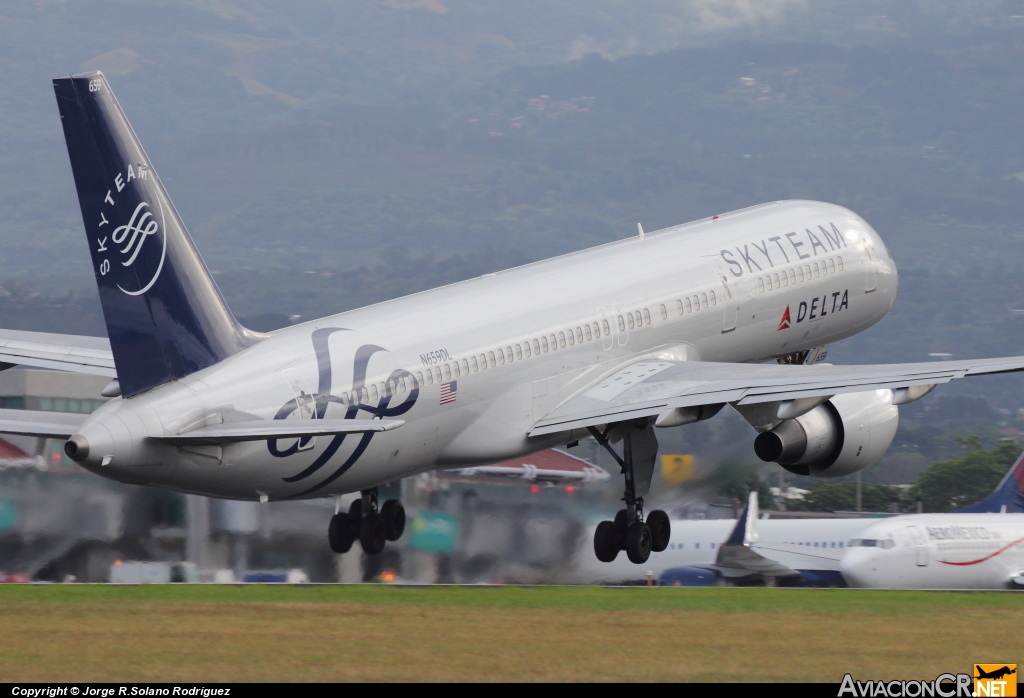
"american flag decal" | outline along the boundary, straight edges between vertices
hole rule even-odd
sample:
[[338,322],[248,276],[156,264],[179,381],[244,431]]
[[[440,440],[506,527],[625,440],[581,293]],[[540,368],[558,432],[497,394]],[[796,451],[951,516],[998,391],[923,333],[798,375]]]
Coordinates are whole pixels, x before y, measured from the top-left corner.
[[452,381],[450,382],[441,384],[440,389],[440,399],[439,403],[443,405],[455,402],[457,395],[457,381]]

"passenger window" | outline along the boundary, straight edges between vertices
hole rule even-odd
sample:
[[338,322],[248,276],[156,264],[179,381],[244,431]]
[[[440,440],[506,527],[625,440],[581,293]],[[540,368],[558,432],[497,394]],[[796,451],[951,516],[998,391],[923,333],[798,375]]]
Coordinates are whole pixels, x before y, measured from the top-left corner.
[[809,264],[804,266],[805,271],[807,280],[809,280],[813,278],[813,277],[810,265]]
[[803,283],[804,279],[804,272],[802,267],[797,267],[796,269],[798,281]]
[[348,391],[343,391],[341,394],[340,398],[342,402],[342,403],[347,405],[350,404],[349,401],[349,396],[347,392]]
[[432,385],[433,381],[433,375],[432,373],[429,369],[425,374],[426,381],[426,385]]
[[843,259],[840,255],[837,259],[837,263],[838,269],[839,271],[843,271],[844,267],[843,263]]
[[479,360],[480,370],[482,371],[487,369],[487,359],[485,354],[481,353],[479,356]]
[[515,346],[515,356],[516,360],[520,360],[524,357],[523,356],[521,345],[517,343]]
[[469,372],[469,364],[467,359],[462,359],[461,361],[462,373],[464,374],[468,374]]
[[449,366],[447,363],[442,365],[444,380],[451,380],[452,376],[451,375],[451,371]]
[[506,346],[505,350],[506,356],[506,360],[510,363],[512,363],[514,359],[513,356],[513,350],[511,346]]
[[763,293],[765,291],[765,287],[763,279],[759,277],[758,280],[758,291],[759,293]]
[[418,385],[424,385],[424,377],[422,372],[417,370],[416,375]]
[[[538,339],[533,339],[533,346],[535,355],[541,355],[541,348],[540,343]],[[546,345],[544,350],[546,351]]]
[[686,308],[686,313],[691,313],[692,309],[691,302],[689,297],[688,296],[685,300]]
[[591,328],[592,327],[588,324],[584,326],[585,335],[586,341],[591,341],[593,337]]
[[505,361],[505,357],[503,352],[500,346],[496,351],[498,365],[504,365]]
[[455,378],[460,377],[460,370],[458,361],[452,362],[452,373]]
[[[557,340],[556,335],[553,333],[549,335],[549,341],[552,352],[557,349]],[[564,347],[564,340],[563,345]]]
[[622,315],[618,315],[618,322],[619,330],[620,332],[624,332],[626,328],[625,321]]
[[819,278],[820,274],[818,262],[814,262],[813,265],[813,274],[814,278]]
[[791,283],[795,284],[796,282],[796,278],[795,273],[793,269],[789,269],[787,272],[788,277]]
[[629,329],[634,329],[635,325],[634,319],[632,313],[627,313],[627,317]]
[[476,356],[475,355],[470,358],[471,364],[471,368],[473,372],[478,372],[479,368]]
[[684,313],[684,308],[683,301],[677,298],[678,314],[681,315]]
[[543,352],[546,353],[549,351],[548,341],[546,336],[542,336],[541,338],[542,348]]
[[[610,325],[608,320],[603,320],[602,323],[603,332],[605,336],[610,335]],[[620,317],[620,323],[621,321],[621,315]]]
[[708,306],[708,301],[707,294],[702,292],[701,297],[701,308],[705,310]]
[[775,288],[779,288],[782,286],[781,285],[778,273],[774,273],[772,276],[772,281],[774,289]]
[[434,370],[434,374],[437,381],[439,383],[442,379],[442,375],[441,368],[439,367],[435,367]]
[[836,269],[834,260],[830,257],[827,261],[828,266],[830,274],[831,273],[835,273]]
[[[567,339],[570,346],[574,344],[574,336],[571,329],[567,332],[568,336]],[[563,348],[565,346],[565,342],[563,339],[562,344]],[[562,334],[560,331],[559,335],[562,340]]]
[[583,332],[581,328],[577,327],[575,331],[576,334],[576,338],[578,343],[582,343],[583,341]]
[[644,308],[643,310],[644,324],[649,325],[651,322],[651,317],[648,309]]
[[496,366],[496,360],[494,352],[490,351],[488,354],[488,365],[492,368]]
[[695,296],[692,296],[693,301],[693,305],[694,311],[696,311],[700,309],[700,304],[699,299],[697,295],[693,295]]
[[660,305],[661,318],[662,320],[666,320],[668,316],[667,307],[663,304]]
[[376,384],[371,384],[370,387],[369,394],[370,402],[378,402],[379,398],[378,392]]
[[784,270],[781,274],[781,279],[783,287],[784,286],[788,286],[789,282],[788,277],[785,271]]

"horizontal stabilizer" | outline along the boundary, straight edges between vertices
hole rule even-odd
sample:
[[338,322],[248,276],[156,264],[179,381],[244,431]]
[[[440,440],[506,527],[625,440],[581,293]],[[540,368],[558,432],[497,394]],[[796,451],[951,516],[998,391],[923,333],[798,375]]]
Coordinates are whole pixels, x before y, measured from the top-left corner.
[[13,409],[0,409],[0,433],[65,439],[74,434],[89,415],[85,414]]
[[107,338],[24,331],[0,330],[0,362],[16,365],[20,365],[113,377],[116,375],[113,358]]
[[232,422],[199,428],[182,434],[148,438],[167,443],[186,445],[213,444],[283,438],[293,438],[337,435],[340,434],[390,431],[403,425],[404,421],[400,420],[352,419],[290,419],[286,420],[259,420]]

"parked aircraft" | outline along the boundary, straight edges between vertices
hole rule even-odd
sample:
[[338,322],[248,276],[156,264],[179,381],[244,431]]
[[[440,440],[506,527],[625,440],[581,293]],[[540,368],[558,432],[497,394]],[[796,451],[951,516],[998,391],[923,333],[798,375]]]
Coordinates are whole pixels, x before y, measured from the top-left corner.
[[638,564],[670,543],[670,520],[662,510],[644,512],[657,450],[656,430],[710,418],[728,403],[760,432],[753,445],[758,456],[801,474],[830,477],[859,471],[879,458],[895,436],[899,405],[918,399],[940,383],[968,375],[1023,370],[1024,357],[887,365],[833,366],[822,363],[829,344],[865,330],[887,314],[895,301],[898,272],[887,248],[868,222],[843,207],[811,201],[774,202],[635,237],[261,335],[238,324],[210,275],[103,74],[96,72],[53,80],[109,340],[17,331],[0,333],[1,362],[99,373],[115,378],[104,392],[114,398],[90,415],[12,410],[0,411],[0,431],[66,439],[65,453],[85,468],[107,478],[217,497],[258,500],[320,497],[358,491],[362,495],[348,512],[336,511],[327,530],[332,550],[346,552],[357,537],[365,553],[378,553],[404,530],[405,513],[398,501],[377,502],[377,486],[429,469],[484,465],[592,436],[622,465],[625,509],[596,529],[595,552],[604,561],[623,551]]
[[922,514],[895,517],[869,526],[853,540],[841,559],[841,571],[850,586],[880,588],[939,589],[989,589],[1024,588],[1024,454],[1022,454],[992,494],[981,502],[944,514]]
[[738,519],[696,520],[672,520],[670,543],[664,551],[652,553],[642,569],[621,559],[608,564],[599,563],[591,550],[583,550],[577,557],[572,581],[583,583],[636,583],[648,572],[661,585],[703,586],[707,585],[764,583],[794,586],[846,586],[839,570],[840,559],[848,542],[876,519],[867,517],[775,519],[759,517],[757,492],[751,492],[747,505]]

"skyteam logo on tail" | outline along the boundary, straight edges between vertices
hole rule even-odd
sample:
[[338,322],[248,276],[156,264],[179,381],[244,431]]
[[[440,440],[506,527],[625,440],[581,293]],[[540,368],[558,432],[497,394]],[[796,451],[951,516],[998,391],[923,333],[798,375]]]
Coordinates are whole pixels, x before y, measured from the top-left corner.
[[[147,192],[137,183],[129,187],[134,180],[145,181],[149,179],[149,167],[143,164],[133,165],[129,163],[126,170],[116,175],[100,206],[100,219],[95,228],[94,241],[98,262],[97,273],[102,277],[110,277],[120,291],[131,296],[141,295],[150,289],[158,278],[163,267],[166,251],[166,242],[163,204],[158,199],[155,213],[149,201],[141,199]],[[114,223],[124,220],[127,214],[128,220],[119,226]],[[160,254],[153,254],[158,246]]]

